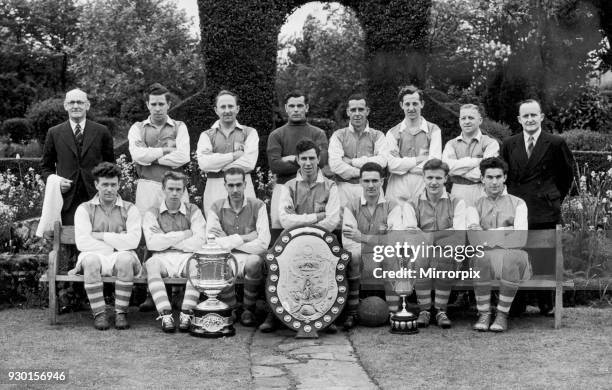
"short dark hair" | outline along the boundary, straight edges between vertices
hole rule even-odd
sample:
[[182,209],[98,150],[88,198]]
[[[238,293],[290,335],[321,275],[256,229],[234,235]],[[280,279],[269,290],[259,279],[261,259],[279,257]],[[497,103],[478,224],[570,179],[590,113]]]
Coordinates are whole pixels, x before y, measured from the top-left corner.
[[366,162],[360,169],[360,178],[362,177],[364,172],[378,172],[380,176],[381,179],[384,178],[384,168],[380,165],[378,163],[372,162]]
[[216,95],[215,100],[215,107],[217,104],[218,100],[220,96],[227,95],[234,97],[237,106],[239,106],[239,98],[237,94],[231,91],[227,90],[222,90]]
[[299,155],[311,149],[314,149],[318,158],[320,155],[320,149],[312,140],[307,138],[302,138],[296,145],[296,155],[299,159]]
[[484,176],[487,169],[502,169],[503,173],[506,174],[508,173],[508,164],[502,159],[498,157],[488,157],[490,158],[483,159],[480,163],[479,167],[481,172],[481,175]]
[[148,103],[150,96],[158,96],[163,95],[168,103],[170,103],[170,93],[168,89],[161,84],[159,83],[154,83],[147,89],[147,93],[145,99]]
[[418,93],[420,101],[423,102],[424,98],[422,90],[413,85],[408,85],[400,88],[400,90],[398,94],[398,101],[403,104],[403,97],[406,95],[410,95],[416,93]]
[[424,172],[428,170],[442,170],[445,172],[445,176],[449,174],[449,167],[446,163],[439,159],[435,158],[427,161],[426,162],[423,167],[422,170]]
[[233,167],[229,168],[223,172],[224,180],[225,182],[228,175],[234,175],[241,174],[244,182],[246,178],[246,173],[242,168],[236,167]]
[[117,165],[109,162],[104,161],[100,163],[93,168],[91,173],[96,181],[100,178],[112,178],[116,177],[120,180],[122,171]]
[[352,100],[364,100],[366,103],[366,107],[368,106],[368,102],[366,97],[365,94],[359,93],[354,93],[349,96],[347,100],[347,104]]
[[521,101],[520,101],[517,106],[517,112],[520,112],[520,108],[523,104],[534,103],[538,104],[538,108],[539,106],[541,113],[542,111],[542,106],[539,101],[538,101],[534,99],[526,99]]
[[171,171],[167,171],[163,174],[161,184],[162,182],[162,186],[164,189],[166,185],[168,180],[174,180],[179,181],[179,180],[183,182],[183,186],[186,187],[187,183],[187,179],[186,175],[180,172]]
[[285,95],[284,100],[284,104],[288,104],[287,103],[290,98],[295,98],[304,97],[304,103],[308,105],[309,100],[307,94],[300,90],[292,90]]

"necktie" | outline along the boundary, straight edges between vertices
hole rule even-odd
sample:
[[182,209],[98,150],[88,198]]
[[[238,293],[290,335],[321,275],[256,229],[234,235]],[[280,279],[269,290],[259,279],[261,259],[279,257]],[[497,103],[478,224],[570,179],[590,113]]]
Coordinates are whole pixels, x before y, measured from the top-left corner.
[[83,137],[83,133],[81,128],[79,124],[77,124],[75,128],[75,137],[77,145],[80,147],[82,146]]
[[531,136],[528,138],[527,155],[529,159],[533,151],[534,147],[534,140],[533,136]]

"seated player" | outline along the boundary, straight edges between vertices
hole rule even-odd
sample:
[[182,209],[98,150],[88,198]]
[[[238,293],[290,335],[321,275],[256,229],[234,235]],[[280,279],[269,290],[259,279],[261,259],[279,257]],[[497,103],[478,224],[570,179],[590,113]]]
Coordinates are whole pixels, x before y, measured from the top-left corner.
[[[438,159],[430,159],[423,165],[423,174],[425,189],[412,205],[416,216],[418,228],[431,237],[428,241],[439,247],[444,247],[448,245],[464,245],[466,224],[465,219],[466,209],[464,200],[447,193],[445,185],[448,178],[449,168],[447,164]],[[421,277],[419,269],[427,270],[434,268],[438,271],[455,271],[458,265],[454,258],[447,258],[438,251],[434,251],[427,256],[418,256],[415,263],[417,274],[415,282],[415,288],[420,311],[416,324],[420,327],[427,327],[430,322],[432,305],[431,296],[431,289],[435,290],[434,307],[436,311],[436,324],[443,328],[450,328],[452,324],[446,313],[449,298],[453,283],[453,279],[445,278],[433,278]]]
[[[352,256],[347,270],[348,292],[347,310],[348,314],[344,323],[345,329],[350,329],[355,325],[357,318],[361,272],[364,261],[372,261],[372,257],[362,252],[363,245],[378,245],[381,236],[392,230],[405,230],[410,225],[414,225],[415,216],[411,208],[405,202],[403,207],[395,202],[386,200],[382,192],[382,187],[384,179],[384,169],[379,164],[372,162],[367,162],[360,169],[360,184],[362,188],[362,195],[345,205],[344,210],[342,230],[343,244],[344,248],[350,251]],[[392,311],[397,311],[397,294],[387,294],[387,301]]]
[[[181,201],[186,191],[186,176],[180,172],[168,171],[163,174],[161,181],[164,199],[159,207],[153,207],[145,213],[143,223],[143,230],[146,241],[147,248],[155,254],[145,263],[148,285],[161,321],[161,327],[164,332],[175,332],[175,324],[163,277],[186,277],[186,265],[189,258],[205,244],[205,228],[206,222],[199,208],[196,205]],[[179,330],[183,332],[188,331],[190,327],[190,312],[197,305],[200,294],[191,283],[187,282],[179,319]]]
[[[521,280],[528,280],[532,275],[527,253],[521,249],[526,243],[528,226],[527,207],[523,200],[507,193],[505,186],[508,169],[506,162],[496,157],[484,159],[480,164],[480,168],[486,196],[479,198],[473,207],[468,208],[467,219],[468,229],[477,231],[481,230],[489,232],[468,232],[471,244],[481,244],[485,246],[484,256],[472,258],[472,266],[476,271],[480,271],[480,278],[474,281],[474,287],[479,315],[479,319],[474,326],[474,330],[500,332],[507,330],[507,317]],[[491,324],[490,300],[491,290],[491,282],[493,278],[500,280],[499,299],[495,321]]]
[[[270,234],[267,210],[264,202],[258,199],[244,196],[247,185],[246,174],[244,170],[233,166],[224,172],[225,189],[228,195],[227,197],[214,201],[208,213],[207,234],[214,235],[217,243],[226,250],[231,250],[238,263],[237,277],[244,277],[244,309],[239,321],[245,326],[255,326],[254,310],[259,287],[263,281],[263,259],[262,255],[267,249],[270,242]],[[218,298],[230,306],[236,306],[235,288],[233,286],[221,292]],[[264,322],[263,327],[271,325]]]
[[75,215],[75,240],[77,248],[80,252],[76,266],[69,274],[75,274],[82,271],[84,275],[84,285],[94,317],[94,325],[96,329],[103,330],[108,329],[109,325],[105,309],[102,276],[116,276],[115,289],[115,328],[120,329],[128,329],[127,313],[132,290],[134,277],[141,273],[141,265],[134,250],[138,246],[141,236],[141,217],[137,209],[132,203],[122,200],[118,193],[121,169],[113,163],[102,162],[93,169],[94,183],[98,193],[89,201],[81,204],[77,209]]
[[337,187],[334,182],[324,177],[319,167],[320,148],[310,139],[303,139],[296,144],[297,160],[299,168],[295,178],[285,183],[281,189],[279,205],[279,218],[281,226],[285,229],[291,228],[303,224],[315,224],[330,231],[335,230],[339,224],[340,216],[340,207]]

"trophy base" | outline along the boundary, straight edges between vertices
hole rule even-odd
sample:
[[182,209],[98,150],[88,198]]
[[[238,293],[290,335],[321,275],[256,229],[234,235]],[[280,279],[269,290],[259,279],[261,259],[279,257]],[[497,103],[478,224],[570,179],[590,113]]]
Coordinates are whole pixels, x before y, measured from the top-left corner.
[[203,310],[195,308],[191,320],[190,331],[191,335],[199,337],[209,338],[230,337],[235,335],[235,329],[233,325],[232,312],[231,308],[220,310]]
[[396,334],[414,334],[419,333],[417,322],[417,316],[412,313],[405,311],[400,312],[396,312],[390,316],[390,326],[391,324],[390,332]]

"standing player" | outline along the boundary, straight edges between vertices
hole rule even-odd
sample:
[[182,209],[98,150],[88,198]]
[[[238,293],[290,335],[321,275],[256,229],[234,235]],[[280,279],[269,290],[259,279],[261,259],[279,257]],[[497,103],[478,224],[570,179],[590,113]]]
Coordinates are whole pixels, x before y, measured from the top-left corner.
[[471,104],[465,104],[460,107],[459,121],[462,131],[459,136],[447,142],[443,152],[442,159],[449,167],[449,173],[450,179],[453,184],[451,194],[464,200],[468,207],[473,205],[475,201],[484,195],[484,188],[481,182],[481,177],[479,165],[484,158],[499,156],[499,144],[495,139],[483,134],[480,128],[482,121],[482,116],[478,106]]
[[215,101],[215,112],[219,118],[210,128],[201,134],[197,147],[197,158],[200,169],[206,173],[207,179],[203,197],[203,209],[206,214],[216,199],[226,198],[227,194],[224,182],[223,171],[232,168],[239,168],[246,172],[245,193],[247,197],[256,197],[250,174],[257,162],[259,150],[259,139],[257,131],[253,128],[242,125],[237,121],[237,115],[241,109],[238,103],[238,96],[233,92],[222,90],[217,95]]
[[425,120],[420,113],[425,105],[422,91],[413,86],[406,86],[401,89],[398,95],[400,108],[404,111],[405,117],[403,121],[389,130],[386,135],[386,146],[385,157],[387,158],[390,175],[387,190],[387,198],[398,201],[415,201],[424,188],[422,169],[425,162],[430,159],[436,158],[440,159],[442,154],[441,131],[438,126]]
[[354,199],[359,199],[362,194],[362,187],[360,183],[360,167],[369,162],[373,162],[385,169],[387,162],[382,154],[382,150],[385,144],[385,137],[381,131],[370,128],[367,119],[369,112],[366,99],[363,95],[356,94],[350,96],[348,100],[347,113],[349,120],[348,127],[336,130],[329,140],[329,162],[330,168],[335,177],[341,204],[346,205]]
[[281,226],[279,219],[279,203],[282,185],[294,178],[299,169],[296,147],[299,141],[303,139],[309,139],[314,142],[320,152],[318,160],[321,168],[327,164],[327,156],[328,142],[326,134],[323,130],[308,123],[306,117],[309,108],[307,95],[300,91],[294,91],[287,94],[285,98],[285,110],[288,116],[288,122],[271,133],[268,138],[267,151],[269,167],[276,176],[276,184],[271,201],[271,229],[278,233]]

